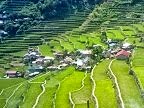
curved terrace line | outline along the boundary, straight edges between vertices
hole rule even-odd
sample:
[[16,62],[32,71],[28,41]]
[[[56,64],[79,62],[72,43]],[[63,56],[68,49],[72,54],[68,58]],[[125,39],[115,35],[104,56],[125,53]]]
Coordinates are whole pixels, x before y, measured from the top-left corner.
[[2,108],[6,108],[7,104],[10,99],[15,93],[23,84],[23,83],[19,85],[13,92],[6,101],[6,103],[4,107]]
[[42,85],[41,84],[42,88],[43,91],[37,96],[36,101],[32,108],[35,108],[36,107],[41,96],[45,91],[45,89],[46,79]]
[[91,79],[93,83],[92,96],[94,97],[95,103],[96,103],[95,108],[99,108],[99,105],[97,97],[95,95],[96,84],[94,79],[93,78],[94,69],[96,68],[96,65],[95,65],[92,70],[91,75]]
[[54,93],[54,98],[52,102],[53,102],[53,108],[55,108],[56,104],[55,106],[56,102],[56,95],[60,87],[60,83],[59,82],[58,87],[55,94]]
[[85,82],[84,81],[87,77],[87,72],[86,70],[84,78],[82,80],[82,85],[81,83],[82,86],[78,89],[71,92],[69,92],[69,98],[72,105],[72,108],[75,108],[75,104],[72,98],[72,95],[71,94],[75,92],[80,91],[85,85],[84,84]]
[[57,89],[53,100],[53,108],[55,108],[56,104],[56,96],[58,91],[60,87],[62,82],[66,80],[68,77],[69,76],[65,77],[62,81],[60,81]]
[[118,93],[118,96],[120,100],[121,106],[121,108],[125,108],[125,107],[122,97],[119,85],[117,79],[117,78],[114,74],[111,68],[111,66],[113,62],[115,59],[111,61],[108,68],[109,68],[110,71],[114,79]]
[[75,104],[72,99],[71,92],[69,92],[69,99],[72,106],[72,108],[75,108]]
[[0,96],[3,94],[4,90],[3,88],[0,93]]

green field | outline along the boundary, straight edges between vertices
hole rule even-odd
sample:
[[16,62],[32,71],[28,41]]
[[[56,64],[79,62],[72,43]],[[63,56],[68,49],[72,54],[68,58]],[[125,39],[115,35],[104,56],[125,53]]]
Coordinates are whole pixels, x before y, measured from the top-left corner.
[[139,81],[143,88],[144,88],[144,76],[143,71],[144,67],[135,67],[133,68],[135,73],[136,74]]
[[144,52],[143,54],[144,50],[143,48],[137,48],[136,50],[135,48],[134,55],[132,62],[132,63],[134,67],[140,66],[144,66]]
[[107,34],[108,38],[113,39],[124,40],[125,36],[122,34],[120,30],[117,30],[113,29],[111,30],[107,30]]
[[56,103],[56,108],[69,108],[71,106],[69,100],[69,92],[73,92],[72,91],[77,89],[81,87],[81,82],[84,76],[84,72],[77,71],[76,70],[73,74],[66,78],[65,77],[65,81],[64,79],[60,85],[60,88],[58,90],[56,94],[56,98],[55,105]]
[[111,79],[109,78],[107,74],[108,70],[108,66],[110,62],[110,60],[106,60],[102,61],[102,62],[98,64],[99,65],[95,67],[93,77],[95,81],[96,85],[95,94],[98,100],[99,106],[99,107],[104,108],[116,108],[118,107],[117,104],[116,94],[114,89],[113,86]]
[[75,90],[77,91],[72,92],[72,98],[75,104],[75,107],[78,108],[87,108],[87,101],[89,101],[89,104],[90,108],[93,108],[94,106],[94,101],[92,99],[92,94],[91,96],[92,92],[92,83],[90,78],[90,74],[88,72],[84,80],[84,81],[83,85],[84,83],[84,86],[80,85],[82,86],[81,89]]
[[39,48],[39,50],[43,56],[52,56],[53,55],[51,49],[49,45],[40,45]]
[[25,80],[21,78],[18,78],[14,79],[0,79],[0,91],[3,89],[5,89],[9,87],[14,86],[21,83],[21,82],[25,81]]
[[[17,87],[18,85],[19,87],[20,83],[21,83],[26,80],[20,78],[18,79],[0,79],[0,91],[1,89],[0,94],[0,104],[1,102],[0,107],[4,107],[5,103],[6,105],[6,101],[13,93],[13,92]],[[3,89],[3,93],[2,91]]]
[[143,101],[144,102],[141,96],[140,95],[140,91],[139,93],[138,87],[135,82],[133,77],[132,76],[128,74],[129,68],[127,64],[123,61],[117,61],[117,60],[113,62],[111,68],[113,72],[117,78],[120,88],[123,100],[126,108],[140,108],[144,107]]

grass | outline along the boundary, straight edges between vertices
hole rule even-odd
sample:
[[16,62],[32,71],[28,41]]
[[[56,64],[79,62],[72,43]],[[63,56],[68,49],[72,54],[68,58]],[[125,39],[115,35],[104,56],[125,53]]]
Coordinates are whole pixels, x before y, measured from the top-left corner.
[[[143,47],[144,46],[144,42],[140,42],[140,38],[136,37],[129,37],[124,41],[132,44],[133,44],[139,47]],[[134,42],[135,42],[135,43],[134,44]]]
[[85,47],[86,47],[84,43],[80,42],[79,43],[80,36],[67,36],[67,39],[69,39],[69,41],[73,44],[75,49],[85,49]]
[[74,51],[74,47],[70,42],[60,39],[61,42],[61,46],[65,47],[64,48],[64,50],[66,50],[70,52]]
[[52,56],[54,54],[52,54],[50,46],[49,46],[45,44],[39,46],[39,50],[42,54],[44,56]]
[[6,99],[7,99],[12,95],[13,91],[17,88],[18,84],[19,84],[25,80],[23,79],[0,79],[0,81],[1,85],[0,83],[1,90],[4,89],[4,90],[0,96],[0,101],[1,105],[0,103],[0,108],[4,107],[5,103],[6,103]]
[[90,46],[99,44],[103,46],[103,47],[107,47],[106,46],[103,42],[102,44],[100,37],[88,37],[89,45]]
[[52,108],[54,96],[55,92],[57,89],[56,85],[55,87],[47,87],[45,93],[42,95],[36,108]]
[[41,85],[42,84],[29,84],[29,88],[28,88],[26,93],[24,95],[25,98],[24,101],[20,106],[22,108],[32,108],[32,107],[34,104],[36,100],[36,97],[42,92]]
[[120,30],[119,30],[111,29],[113,30],[108,30],[107,33],[108,38],[122,40],[124,40],[125,36],[122,34]]
[[10,88],[4,90],[2,94],[0,96],[0,104],[1,102],[0,107],[1,108],[3,108],[6,103],[6,99],[9,98],[9,97],[16,88],[16,86],[14,86]]
[[86,49],[86,45],[80,42],[73,42],[74,45],[76,49]]
[[78,91],[72,93],[72,98],[74,102],[76,105],[75,107],[78,108],[87,108],[87,102],[89,99],[90,107],[91,108],[95,107],[94,106],[94,103],[91,96],[93,95],[91,95],[92,93],[92,86],[90,76],[90,75],[88,72],[86,79],[84,81],[84,87]]
[[44,77],[39,77],[38,80],[34,80],[37,81],[41,81],[45,79],[47,80],[47,82],[45,86],[46,90],[42,96],[40,97],[39,104],[38,103],[37,108],[51,108],[53,104],[54,96],[58,87],[58,84],[66,77],[70,75],[74,72],[74,68],[72,67],[68,67],[68,68],[59,72],[52,73],[42,76]]
[[8,102],[7,107],[8,108],[14,108],[18,107],[21,102],[23,101],[23,96],[22,98],[23,93],[27,90],[28,84],[26,83],[24,83],[15,93],[10,99]]
[[122,29],[122,31],[132,31],[136,32],[135,28],[134,28],[131,26],[120,26]]
[[0,68],[0,77],[3,77],[5,75],[4,72],[5,70],[2,68]]
[[143,48],[137,48],[135,51],[134,55],[134,59],[132,60],[133,66],[134,67],[140,66],[144,66],[144,52],[143,54],[144,50]]
[[134,24],[132,25],[138,29],[138,31],[143,32],[144,32],[144,26],[141,24]]
[[79,42],[80,41],[86,43],[88,40],[87,36],[81,35],[80,36]]
[[54,40],[51,40],[49,43],[49,45],[53,47],[53,49],[51,50],[56,51],[62,51],[63,49],[61,47],[59,42]]
[[108,70],[108,66],[110,62],[109,60],[105,60],[103,61],[99,64],[98,65],[94,70],[93,78],[94,78],[96,85],[96,87],[95,94],[97,98],[99,103],[99,107],[104,108],[115,108],[119,107],[117,105],[117,101],[115,91],[113,87],[112,81],[109,78],[107,74],[106,74]]
[[76,71],[74,71],[74,73],[68,77],[62,82],[61,81],[61,85],[56,95],[56,108],[69,108],[70,106],[69,96],[69,92],[73,92],[72,91],[77,89],[80,88],[81,84],[81,82],[84,76],[84,72]]
[[18,51],[20,52],[12,53],[13,56],[23,57],[25,53],[26,55],[27,51]]
[[3,89],[7,88],[11,86],[13,86],[26,80],[22,79],[23,78],[17,78],[15,79],[0,79],[0,91]]
[[134,71],[136,74],[144,89],[144,72],[143,74],[144,67],[134,67],[134,69],[133,67]]
[[140,108],[144,107],[143,101],[144,102],[140,95],[140,93],[136,84],[133,77],[128,74],[129,68],[127,64],[126,65],[125,61],[117,61],[117,60],[113,62],[111,67],[112,69],[112,70],[116,76],[117,77],[121,92],[123,100],[124,100],[125,107],[128,108]]
[[127,37],[131,37],[136,35],[134,31],[128,30],[130,31],[126,30],[128,31],[122,31]]

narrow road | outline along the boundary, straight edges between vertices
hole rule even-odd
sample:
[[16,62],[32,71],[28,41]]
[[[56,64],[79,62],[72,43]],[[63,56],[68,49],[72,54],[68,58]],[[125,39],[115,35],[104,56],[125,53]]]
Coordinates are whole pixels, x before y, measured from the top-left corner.
[[116,83],[116,87],[118,94],[118,96],[120,100],[121,108],[125,108],[125,107],[121,94],[120,88],[118,83],[117,78],[114,74],[111,68],[111,66],[113,62],[115,59],[111,61],[108,68],[109,68],[110,71],[112,76],[114,79],[115,85]]

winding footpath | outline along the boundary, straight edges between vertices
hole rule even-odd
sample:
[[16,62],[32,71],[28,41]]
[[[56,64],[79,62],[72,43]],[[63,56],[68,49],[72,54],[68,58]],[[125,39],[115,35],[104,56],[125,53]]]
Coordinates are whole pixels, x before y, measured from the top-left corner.
[[41,84],[42,88],[43,91],[37,96],[36,101],[32,108],[35,108],[37,105],[41,96],[45,91],[45,89],[46,79],[42,85]]
[[119,100],[120,100],[121,108],[125,108],[125,107],[121,94],[120,88],[118,83],[117,78],[114,74],[111,68],[111,66],[113,62],[115,59],[111,61],[108,68],[109,68],[109,70],[111,74],[114,79],[114,80],[118,94]]
[[99,105],[97,97],[95,95],[96,84],[94,79],[93,78],[94,69],[96,68],[96,65],[95,65],[92,70],[91,75],[91,79],[93,83],[92,95],[96,104],[95,107],[95,108],[99,108]]
[[82,83],[80,88],[71,92],[69,92],[69,99],[72,105],[72,108],[75,108],[75,104],[73,100],[72,99],[72,95],[71,94],[75,92],[80,91],[85,85],[84,86],[85,81],[84,81],[87,77],[87,72],[86,70],[84,78],[82,79]]

